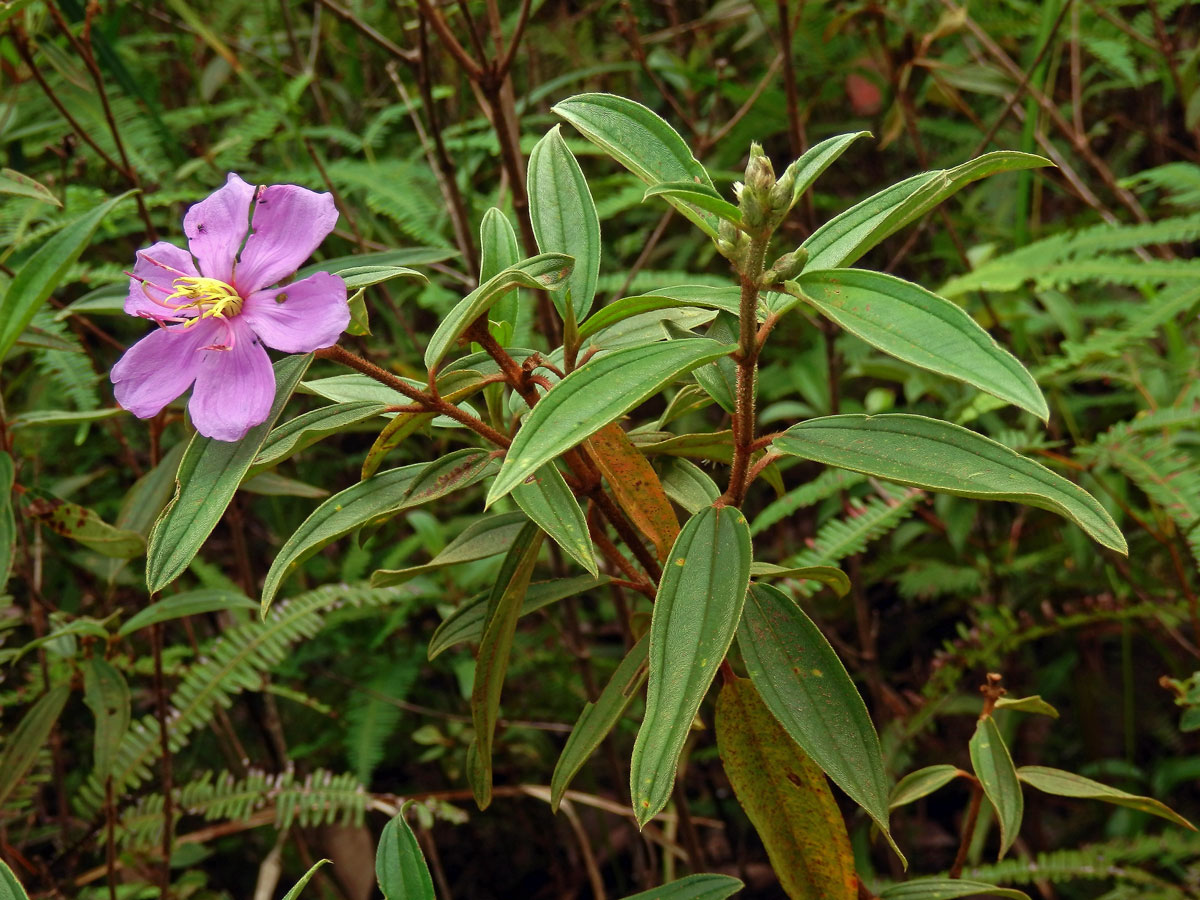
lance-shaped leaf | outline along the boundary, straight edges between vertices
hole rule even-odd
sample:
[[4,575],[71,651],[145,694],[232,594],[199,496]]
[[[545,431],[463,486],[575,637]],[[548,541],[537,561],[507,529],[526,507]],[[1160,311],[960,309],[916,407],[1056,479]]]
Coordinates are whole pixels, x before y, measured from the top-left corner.
[[786,734],[747,678],[725,682],[717,701],[716,734],[721,761],[738,800],[759,834],[780,884],[792,900],[853,900],[857,894],[857,881],[846,827],[822,771]]
[[725,900],[740,891],[745,885],[738,879],[728,875],[705,873],[699,873],[684,877],[655,888],[624,898],[624,900]]
[[737,639],[754,687],[785,732],[831,779],[870,815],[902,858],[891,837],[888,822],[888,784],[878,737],[863,701],[841,661],[818,628],[793,601],[774,586],[755,583],[750,589]]
[[51,688],[34,704],[30,707],[16,727],[6,738],[3,753],[0,757],[0,805],[4,804],[37,760],[37,756],[45,746],[55,722],[59,717],[70,695],[70,686],[63,684]]
[[12,502],[15,472],[13,459],[7,452],[0,450],[0,591],[2,593],[11,573],[15,556],[16,530],[15,515]]
[[[727,412],[734,413],[737,378],[737,365],[731,357],[724,357],[694,370],[693,376],[707,394],[711,397]],[[707,338],[724,343],[737,343],[739,327],[737,316],[721,310],[710,324],[705,334]],[[695,334],[668,321],[663,324],[672,339],[691,339]]]
[[115,527],[106,522],[93,510],[40,491],[30,489],[29,493],[32,498],[26,509],[27,514],[32,518],[43,523],[56,533],[75,541],[104,556],[116,559],[130,559],[142,555],[145,549],[145,539],[136,532]]
[[131,715],[131,697],[129,688],[122,674],[108,662],[98,657],[90,657],[82,666],[84,681],[84,700],[95,718],[94,747],[94,770],[96,778],[102,782],[108,777],[116,754],[128,728]]
[[1046,421],[1050,413],[1039,387],[1025,367],[958,306],[910,282],[882,273],[856,269],[806,271],[795,281],[785,283],[790,291],[847,331],[897,359],[971,385],[1030,412]]
[[595,295],[601,257],[600,225],[594,202],[582,170],[561,136],[561,125],[555,125],[535,146],[530,153],[527,176],[530,218],[539,249],[544,253],[557,252],[574,257],[575,265],[566,283],[566,290],[551,295],[563,321],[580,322],[590,309]]
[[650,638],[648,634],[642,637],[624,657],[595,701],[586,704],[568,738],[551,777],[551,809],[556,812],[563,796],[573,778],[619,720],[646,680],[648,669],[647,662]]
[[1034,714],[1045,715],[1055,719],[1059,718],[1059,713],[1052,705],[1042,699],[1040,695],[1035,695],[1021,698],[1000,697],[995,703],[995,709],[1007,709]]
[[583,340],[625,320],[646,313],[664,309],[694,308],[723,310],[738,316],[740,309],[740,289],[736,287],[717,287],[702,285],[679,285],[660,289],[648,294],[622,298],[599,309],[582,324],[579,330],[579,338]]
[[560,288],[572,270],[573,258],[559,253],[547,253],[527,259],[501,272],[463,298],[441,321],[428,343],[424,358],[426,366],[430,371],[436,371],[455,343],[479,317],[487,313],[505,294],[520,287],[553,290]]
[[656,472],[618,424],[613,423],[601,429],[587,441],[590,456],[603,474],[619,505],[638,529],[652,541],[659,559],[663,560],[679,533],[678,520]]
[[975,731],[969,743],[969,751],[973,769],[985,794],[996,812],[1001,834],[999,858],[1003,857],[1018,835],[1023,815],[1023,797],[1017,773],[1008,749],[998,728],[989,714],[980,718]]
[[[491,207],[485,212],[480,225],[480,273],[479,282],[483,284],[502,271],[518,264],[521,258],[517,235],[508,217],[496,207]],[[506,293],[489,311],[489,319],[496,326],[490,329],[503,346],[507,346],[518,317],[520,305],[520,292],[518,288]]]
[[787,208],[788,212],[793,207],[821,174],[858,138],[871,136],[869,131],[837,135],[820,142],[807,150],[786,169],[781,181],[790,176],[793,180],[792,193]]
[[778,451],[907,485],[976,499],[1013,501],[1052,511],[1073,521],[1099,543],[1121,553],[1128,553],[1125,539],[1103,506],[1083,489],[1007,447],[960,426],[938,420],[906,414],[846,415],[815,418],[791,427],[772,443]]
[[915,175],[872,196],[828,221],[809,237],[802,246],[809,251],[808,268],[814,270],[847,267],[891,234],[918,218],[971,182],[999,172],[1050,166],[1049,160],[1039,156],[1013,151],[995,151],[951,169],[934,171]]
[[410,800],[385,826],[377,849],[375,866],[378,884],[386,900],[434,900],[435,895],[431,876],[415,835],[403,816],[411,801]]
[[692,340],[663,342],[617,350],[594,359],[571,373],[551,389],[531,410],[507,451],[501,470],[488,495],[488,505],[505,495],[542,466],[657,393],[677,378],[697,367],[732,352],[736,348],[698,337]]
[[475,739],[472,745],[474,759],[468,762],[468,775],[477,804],[483,810],[490,804],[492,789],[492,747],[502,688],[507,669],[516,626],[544,534],[532,521],[524,527],[513,544],[503,564],[488,603],[483,632],[478,650],[471,701],[472,719],[475,731]]
[[264,582],[261,609],[264,617],[283,581],[302,562],[330,542],[361,526],[384,521],[402,510],[414,507],[474,483],[494,470],[493,460],[486,451],[472,449],[453,453],[431,464],[415,464],[381,473],[342,491],[322,503],[286,541],[273,562]]
[[47,300],[85,249],[97,227],[116,206],[135,193],[130,191],[105,202],[66,225],[39,247],[18,269],[0,299],[0,362],[2,362],[43,303]]
[[322,866],[331,862],[329,859],[322,859],[315,862],[306,872],[301,878],[285,895],[283,900],[298,900],[304,889],[317,872]]
[[737,206],[722,198],[716,190],[692,181],[668,182],[655,184],[648,188],[643,195],[643,201],[658,196],[683,202],[691,205],[737,225],[741,223],[741,211]]
[[[438,626],[430,640],[427,657],[432,660],[446,650],[461,643],[478,640],[482,634],[487,614],[490,592],[483,592],[465,600]],[[527,589],[520,613],[522,617],[565,598],[578,595],[611,582],[611,577],[606,575],[592,576],[587,575],[531,584]],[[505,550],[514,542],[511,538],[505,546]]]
[[9,866],[2,860],[0,860],[0,900],[29,900],[28,896]]
[[1021,781],[1045,793],[1066,797],[1097,800],[1133,809],[1159,817],[1193,831],[1197,830],[1193,824],[1159,801],[1152,798],[1131,794],[1073,773],[1049,767],[1033,766],[1023,766],[1015,772]]
[[238,442],[222,442],[198,435],[194,436],[182,458],[176,478],[175,494],[158,519],[150,535],[147,554],[146,579],[149,592],[156,593],[174,581],[188,566],[220,519],[281,412],[312,360],[312,355],[292,355],[275,363],[276,395],[268,417]]
[[716,501],[722,492],[709,475],[693,463],[686,459],[674,457],[668,459],[661,472],[660,481],[667,496],[690,514],[695,513]]
[[[710,188],[714,187],[707,171],[696,159],[680,135],[664,120],[648,108],[631,100],[610,94],[592,93],[573,96],[555,105],[552,110],[568,121],[580,132],[645,183],[651,185],[667,182],[691,182]],[[718,217],[683,201],[667,198],[669,202],[710,236],[716,236]]]
[[911,773],[900,780],[892,790],[889,800],[889,809],[894,809],[913,802],[934,792],[960,776],[967,777],[969,775],[953,765],[941,764],[926,767]]
[[252,477],[330,435],[383,414],[390,404],[367,400],[333,404],[306,412],[274,428],[267,436],[256,456],[247,477]]
[[0,194],[25,197],[38,200],[52,205],[61,208],[63,204],[51,191],[39,182],[22,173],[10,168],[0,168]]
[[752,551],[748,525],[738,509],[730,507],[709,507],[692,516],[684,525],[666,560],[652,615],[649,654],[649,673],[645,714],[635,742],[631,766],[631,794],[638,823],[641,827],[662,809],[671,795],[679,759],[691,725],[737,630],[747,592]]
[[1031,900],[1027,894],[1017,889],[1003,888],[981,882],[940,877],[916,879],[887,887],[879,895],[879,900],[957,900],[957,898],[985,895],[990,898],[1003,898],[1003,900]]
[[377,588],[402,584],[421,574],[449,566],[491,557],[506,552],[528,519],[522,512],[511,512],[483,518],[472,523],[429,562],[415,566],[394,570],[378,569],[372,574],[371,585]]
[[598,569],[585,516],[578,502],[555,465],[552,461],[543,466],[513,490],[513,498],[525,514],[536,523],[568,554],[593,575],[597,575]]
[[843,571],[833,566],[784,567],[768,563],[756,562],[751,565],[751,576],[758,581],[777,579],[789,579],[814,581],[829,587],[841,598],[848,593],[851,587],[849,579]]
[[413,277],[427,282],[428,278],[423,273],[407,267],[390,265],[359,265],[340,270],[339,274],[343,279],[349,291],[358,290],[388,281],[398,277]]
[[241,593],[224,589],[199,589],[170,596],[140,610],[128,619],[118,630],[118,636],[125,637],[151,625],[193,615],[232,609],[256,610],[260,604]]

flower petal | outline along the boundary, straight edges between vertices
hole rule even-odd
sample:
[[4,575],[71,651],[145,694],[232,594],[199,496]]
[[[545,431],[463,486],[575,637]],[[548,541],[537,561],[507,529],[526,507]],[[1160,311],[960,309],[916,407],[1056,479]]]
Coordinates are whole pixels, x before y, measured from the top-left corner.
[[227,321],[230,332],[222,337],[221,344],[233,343],[230,349],[205,351],[201,354],[201,364],[188,408],[194,425],[202,435],[221,441],[239,441],[250,429],[264,421],[270,412],[275,392],[275,380],[273,368],[261,343],[242,319],[238,317]]
[[249,211],[255,188],[231,172],[224,186],[199,203],[192,206],[184,217],[184,229],[192,253],[195,257],[204,276],[232,284],[234,263],[249,226]]
[[328,193],[318,193],[293,185],[273,185],[259,189],[253,215],[252,228],[235,271],[235,283],[243,297],[276,283],[297,270],[332,230],[339,216],[332,195]]
[[220,333],[219,327],[214,320],[204,320],[189,327],[182,325],[156,329],[130,348],[112,368],[110,378],[114,385],[114,394],[119,405],[140,418],[150,418],[189,388],[201,369],[202,348],[211,343]]
[[[156,319],[179,314],[162,304],[163,300],[175,291],[173,283],[177,277],[198,275],[191,255],[185,250],[167,242],[160,241],[138,252],[132,274],[129,291],[124,307],[126,314]],[[194,309],[186,312],[195,315]]]
[[334,345],[349,323],[350,315],[344,280],[337,276],[323,271],[283,287],[259,291],[249,296],[244,303],[241,316],[268,347],[291,353],[305,353]]

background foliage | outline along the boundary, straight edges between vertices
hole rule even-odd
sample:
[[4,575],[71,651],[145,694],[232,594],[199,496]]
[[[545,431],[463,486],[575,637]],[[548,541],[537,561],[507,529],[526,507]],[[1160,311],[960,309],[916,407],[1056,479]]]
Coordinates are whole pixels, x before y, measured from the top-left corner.
[[[11,505],[0,506],[0,574],[12,570],[0,608],[0,853],[34,896],[109,896],[151,896],[164,881],[178,897],[272,896],[325,856],[307,890],[327,896],[368,897],[377,835],[402,798],[417,798],[416,831],[441,897],[626,895],[690,872],[726,872],[747,882],[746,896],[781,896],[764,850],[717,762],[710,700],[680,776],[688,801],[639,834],[621,794],[640,705],[577,778],[558,816],[550,813],[547,784],[570,724],[624,656],[620,591],[597,581],[521,620],[497,739],[494,803],[479,813],[465,781],[474,659],[467,642],[426,650],[448,611],[492,586],[499,557],[426,567],[478,519],[478,497],[406,512],[306,559],[260,624],[254,609],[277,549],[325,495],[358,482],[375,433],[357,424],[247,481],[154,622],[144,618],[143,541],[170,493],[188,427],[177,409],[142,424],[115,409],[105,372],[144,326],[119,314],[134,251],[157,238],[178,239],[181,213],[235,171],[255,183],[291,182],[334,192],[342,217],[323,254],[418,268],[430,276],[368,288],[369,334],[345,342],[393,373],[421,379],[427,335],[478,278],[483,214],[499,206],[531,256],[524,169],[534,144],[557,120],[549,106],[585,89],[634,97],[673,123],[728,196],[754,139],[782,166],[831,134],[870,130],[795,208],[781,232],[796,245],[829,217],[885,185],[1001,147],[1046,155],[1057,167],[986,179],[874,249],[866,261],[954,299],[1030,367],[1051,406],[1050,424],[890,358],[814,318],[785,319],[762,361],[760,422],[767,431],[831,412],[944,412],[1070,477],[1103,501],[1130,541],[1129,559],[1096,547],[1078,528],[1038,510],[924,493],[791,459],[778,490],[758,481],[744,508],[757,544],[786,566],[842,565],[853,586],[845,599],[792,584],[855,678],[876,722],[892,778],[934,763],[965,767],[985,671],[1001,672],[1016,696],[1040,694],[1062,715],[996,718],[1019,764],[1065,767],[1196,816],[1200,523],[1196,307],[1200,304],[1200,82],[1196,7],[1175,0],[847,3],[456,3],[432,17],[425,3],[83,3],[15,1],[0,6],[4,172],[0,179],[0,287],[9,303],[15,272],[58,238],[50,297],[24,329],[4,306],[0,478]],[[1034,795],[1014,851],[997,864],[998,829],[977,828],[966,875],[1045,897],[1195,897],[1200,890],[1200,839],[1127,808]],[[688,225],[568,127],[562,130],[596,197],[603,243],[596,304],[672,284],[729,284],[729,264]],[[893,813],[892,831],[917,872],[950,867],[969,790],[959,781]],[[878,890],[903,874],[864,813],[840,796],[859,874]],[[459,447],[450,429],[390,449],[388,465],[422,462]],[[56,498],[94,512],[85,529],[55,518]],[[372,570],[416,567],[400,585],[371,587]],[[81,218],[132,188],[140,190],[82,229]],[[514,342],[537,341],[530,301]],[[687,420],[724,428],[717,406]],[[337,372],[318,360],[308,378]]]

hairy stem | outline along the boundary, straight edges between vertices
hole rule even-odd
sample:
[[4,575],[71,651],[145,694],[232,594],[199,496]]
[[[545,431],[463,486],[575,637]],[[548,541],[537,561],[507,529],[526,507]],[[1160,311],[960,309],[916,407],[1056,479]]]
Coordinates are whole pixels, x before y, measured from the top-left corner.
[[722,498],[726,505],[738,507],[743,503],[748,482],[748,472],[754,440],[757,365],[760,348],[758,340],[757,308],[765,257],[769,241],[769,233],[761,232],[753,236],[740,272],[741,281],[739,347],[737,357],[737,380],[733,426],[734,452],[728,488]]

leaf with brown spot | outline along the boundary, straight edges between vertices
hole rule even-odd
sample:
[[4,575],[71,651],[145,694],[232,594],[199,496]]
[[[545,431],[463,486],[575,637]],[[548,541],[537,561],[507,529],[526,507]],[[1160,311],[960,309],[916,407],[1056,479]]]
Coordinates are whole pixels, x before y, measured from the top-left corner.
[[145,550],[145,540],[140,534],[115,527],[105,522],[92,510],[46,493],[30,489],[28,493],[32,498],[26,509],[28,515],[62,536],[73,540],[106,557],[122,559],[128,559],[141,556]]
[[618,424],[614,423],[603,428],[586,441],[586,445],[609,485],[618,503],[638,529],[652,541],[660,561],[664,561],[679,531],[678,520],[656,472]]
[[760,836],[783,889],[794,900],[854,900],[858,883],[846,827],[822,771],[792,740],[767,709],[750,679],[735,678],[722,686],[716,709],[716,735],[721,759],[736,796]]

